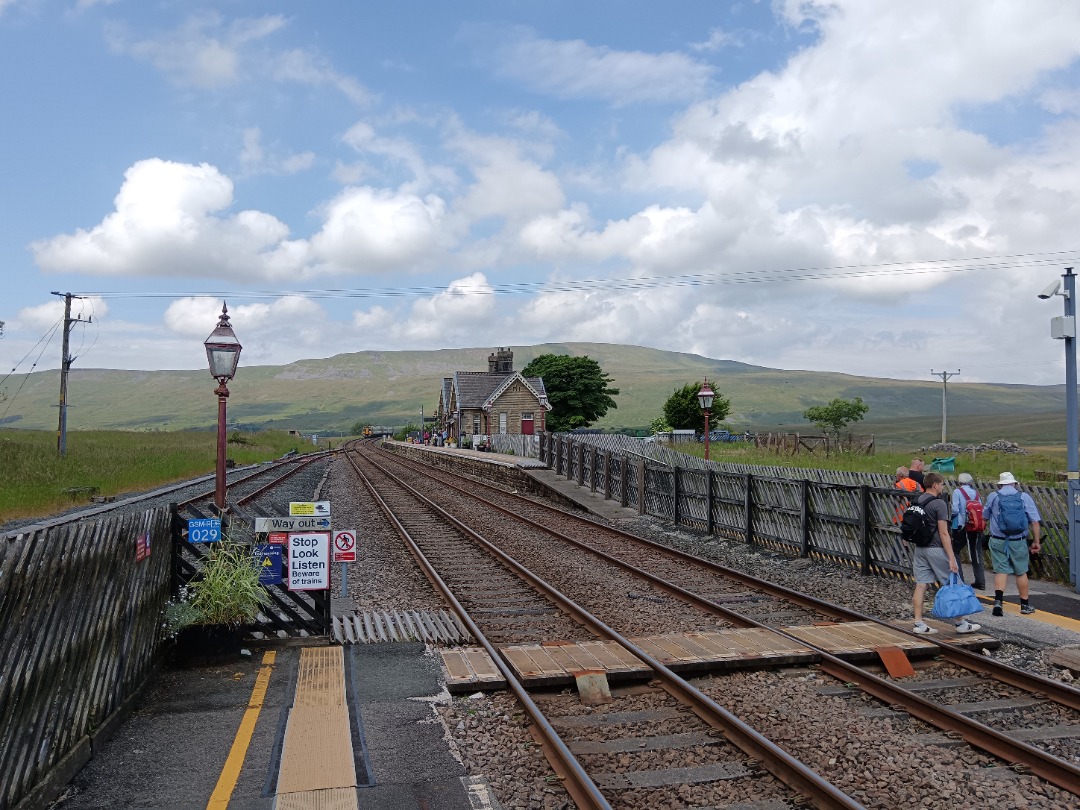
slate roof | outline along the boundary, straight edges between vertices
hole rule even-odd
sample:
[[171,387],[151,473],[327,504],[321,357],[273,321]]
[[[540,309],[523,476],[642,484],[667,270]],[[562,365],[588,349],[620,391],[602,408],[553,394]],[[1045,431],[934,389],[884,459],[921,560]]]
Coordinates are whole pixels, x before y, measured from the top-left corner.
[[[517,372],[507,374],[500,372],[480,372],[458,371],[453,375],[454,387],[457,392],[457,402],[459,409],[481,409],[489,397],[499,389],[510,379],[520,376]],[[526,382],[537,394],[546,396],[546,392],[542,378],[537,377],[529,378],[522,377]]]

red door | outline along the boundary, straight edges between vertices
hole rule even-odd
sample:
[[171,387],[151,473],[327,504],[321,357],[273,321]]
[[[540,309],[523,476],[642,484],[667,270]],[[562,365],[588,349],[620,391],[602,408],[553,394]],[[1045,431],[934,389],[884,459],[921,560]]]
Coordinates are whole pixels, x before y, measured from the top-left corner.
[[521,435],[534,435],[534,422],[532,414],[523,414],[521,422]]

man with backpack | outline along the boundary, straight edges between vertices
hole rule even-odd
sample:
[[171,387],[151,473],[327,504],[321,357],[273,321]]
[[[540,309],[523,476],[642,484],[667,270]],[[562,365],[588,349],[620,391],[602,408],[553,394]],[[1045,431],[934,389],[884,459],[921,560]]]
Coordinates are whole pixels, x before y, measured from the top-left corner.
[[[901,527],[902,537],[914,545],[912,557],[912,571],[916,584],[913,597],[914,632],[920,634],[935,634],[937,630],[927,625],[923,620],[924,599],[928,586],[933,583],[943,585],[948,582],[951,573],[959,573],[959,566],[953,551],[949,528],[950,508],[942,497],[944,479],[939,473],[925,473],[923,484],[924,492],[915,498],[905,512]],[[971,633],[981,629],[981,625],[971,622],[965,617],[960,617],[955,629],[958,634]]]
[[952,536],[955,550],[968,549],[971,564],[974,589],[985,590],[986,585],[982,554],[982,537],[985,527],[984,508],[980,497],[973,484],[972,475],[962,472],[958,477],[959,486],[952,493]]
[[983,510],[990,533],[989,547],[995,576],[995,598],[992,616],[1003,616],[1003,595],[1008,576],[1014,574],[1020,599],[1020,614],[1027,615],[1034,613],[1036,609],[1029,604],[1029,545],[1027,540],[1030,526],[1031,538],[1030,551],[1037,554],[1040,550],[1040,514],[1031,496],[1018,490],[1016,480],[1011,472],[1002,472],[999,477],[999,490],[989,495]]

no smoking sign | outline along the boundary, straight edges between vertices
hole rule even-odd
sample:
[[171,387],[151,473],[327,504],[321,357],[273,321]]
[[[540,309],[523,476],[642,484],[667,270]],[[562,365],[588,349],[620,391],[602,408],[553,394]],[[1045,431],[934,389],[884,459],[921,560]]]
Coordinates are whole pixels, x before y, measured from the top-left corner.
[[337,563],[356,562],[356,550],[357,538],[355,530],[339,530],[333,532],[333,562]]

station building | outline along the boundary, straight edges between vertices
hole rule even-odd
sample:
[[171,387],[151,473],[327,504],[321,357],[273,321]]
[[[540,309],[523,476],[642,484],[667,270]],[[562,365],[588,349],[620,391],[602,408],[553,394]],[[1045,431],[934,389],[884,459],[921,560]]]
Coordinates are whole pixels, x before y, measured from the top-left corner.
[[437,428],[462,446],[471,446],[495,434],[531,435],[545,430],[546,414],[551,409],[542,378],[525,376],[513,370],[513,351],[501,347],[488,356],[488,371],[457,371],[450,377],[443,378],[436,415]]

